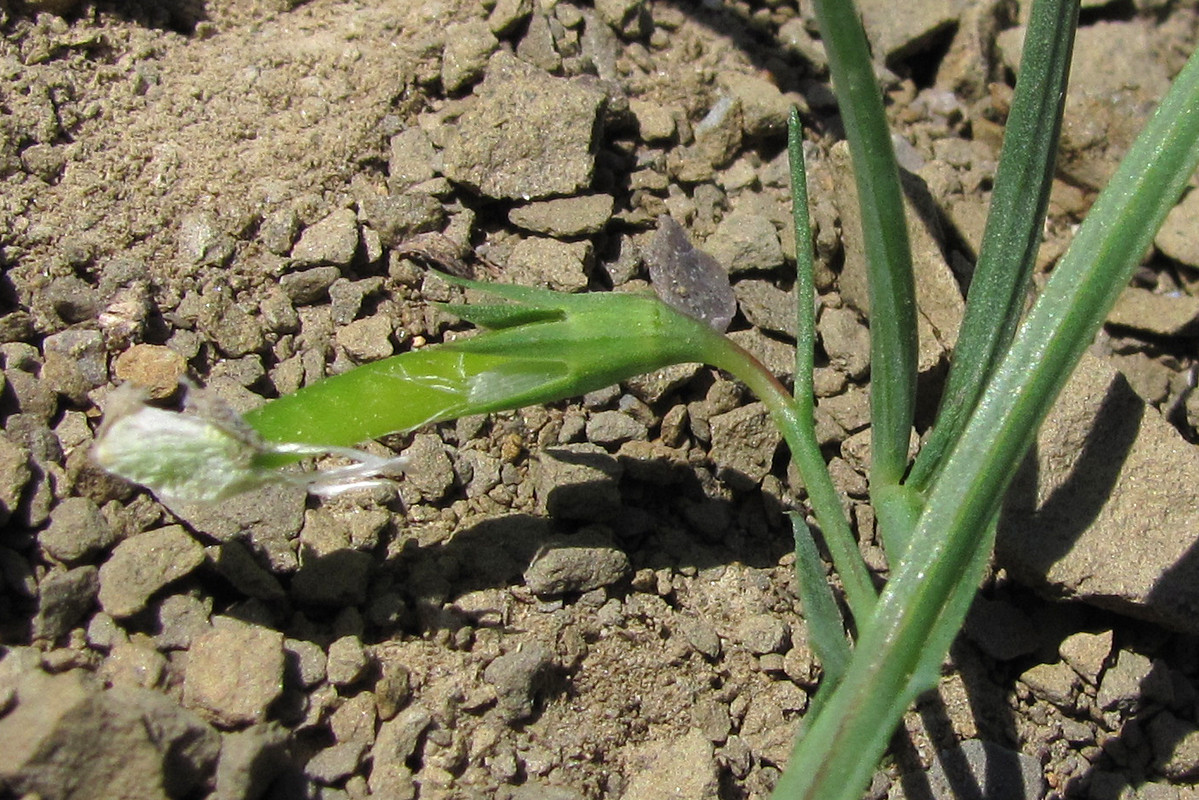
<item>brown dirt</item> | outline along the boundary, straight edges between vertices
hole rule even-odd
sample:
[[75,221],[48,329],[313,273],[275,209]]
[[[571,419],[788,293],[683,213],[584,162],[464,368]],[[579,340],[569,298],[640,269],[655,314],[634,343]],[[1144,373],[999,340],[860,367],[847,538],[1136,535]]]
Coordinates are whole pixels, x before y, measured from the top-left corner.
[[[785,375],[794,341],[779,310],[792,266],[778,108],[797,101],[809,126],[824,348],[819,376],[827,449],[873,565],[883,568],[862,478],[864,333],[855,292],[839,128],[808,10],[784,3],[534,2],[267,0],[102,4],[63,2],[0,10],[0,223],[0,349],[4,370],[0,627],[8,650],[0,666],[0,750],[16,753],[27,732],[5,728],[28,703],[28,674],[91,675],[79,697],[140,687],[168,697],[219,730],[226,749],[194,757],[200,777],[174,784],[155,744],[137,739],[133,795],[113,783],[74,788],[43,765],[0,765],[10,790],[49,797],[594,798],[766,798],[820,676],[806,641],[783,508],[799,504],[783,454],[743,387],[709,370],[687,367],[568,403],[446,424],[386,442],[416,464],[399,486],[328,502],[272,491],[213,509],[170,509],[91,466],[87,449],[117,378],[166,381],[185,371],[239,408],[372,358],[437,340],[462,326],[427,304],[449,291],[399,252],[417,234],[434,230],[481,258],[489,277],[573,289],[638,289],[647,279],[639,254],[660,213],[669,213],[731,269],[740,306],[733,334]],[[1195,634],[1160,627],[1149,596],[1106,608],[1049,600],[1029,587],[1071,596],[1072,588],[1015,580],[998,564],[935,692],[910,714],[871,792],[878,797],[964,739],[984,739],[1028,756],[1047,784],[1027,797],[1191,797],[1199,775],[1199,661]],[[886,25],[884,83],[905,166],[923,178],[943,227],[932,237],[921,371],[934,388],[956,329],[954,290],[980,234],[1011,77],[999,32],[1016,21],[1006,4],[977,2],[954,14],[927,2],[927,29]],[[1078,101],[1044,252],[1048,269],[1146,108],[1196,42],[1197,4],[1091,4],[1084,56],[1138,33],[1110,70],[1127,76],[1119,102]],[[1101,342],[1141,396],[1192,440],[1193,327],[1143,333],[1126,317]],[[480,142],[482,100],[520,88],[573,92],[571,107],[516,106],[558,141],[553,168],[501,175]],[[1155,294],[1190,296],[1198,264],[1156,253],[1136,280]],[[586,546],[589,560],[564,593],[536,592],[535,562]],[[614,211],[577,206],[523,209],[523,197],[610,195]],[[172,556],[158,567],[126,545],[148,535]],[[92,719],[116,725],[118,712],[104,705]],[[572,228],[585,213],[599,215],[598,228]],[[583,168],[573,190],[553,183]],[[593,103],[596,125],[575,124]],[[704,118],[731,96],[730,113]]]

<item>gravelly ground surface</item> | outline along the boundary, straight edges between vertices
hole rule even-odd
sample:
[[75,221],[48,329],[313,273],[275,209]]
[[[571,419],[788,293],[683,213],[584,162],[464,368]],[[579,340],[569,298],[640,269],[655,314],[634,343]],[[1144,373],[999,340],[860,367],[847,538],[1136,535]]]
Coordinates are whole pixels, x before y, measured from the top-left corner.
[[[479,261],[485,278],[573,291],[645,288],[645,249],[661,215],[669,214],[730,273],[738,304],[731,334],[786,379],[792,370],[791,252],[782,123],[794,103],[807,122],[821,299],[818,387],[821,436],[872,566],[886,570],[865,498],[868,357],[859,227],[822,48],[806,2],[671,3],[664,0],[375,2],[252,0],[104,5],[49,0],[0,11],[0,366],[0,517],[0,792],[46,798],[483,798],[543,800],[767,797],[819,678],[796,593],[783,509],[801,502],[763,408],[727,375],[679,366],[573,402],[437,426],[371,446],[405,452],[415,466],[397,485],[323,502],[277,487],[210,508],[168,508],[92,465],[87,452],[113,386],[128,379],[170,395],[186,374],[241,410],[351,366],[442,339],[463,326],[428,304],[455,292],[402,254],[422,235],[438,234]],[[995,797],[1190,798],[1199,775],[1199,627],[1194,368],[1199,248],[1199,190],[1181,202],[1043,436],[1007,510],[998,559],[937,690],[909,714],[872,795],[948,798],[955,767],[972,764]],[[935,390],[961,318],[961,286],[978,245],[1018,54],[1022,8],[1002,1],[893,3],[862,2],[912,192],[920,292],[922,385]],[[1199,5],[1086,2],[1042,267],[1050,269],[1105,178],[1198,38]]]

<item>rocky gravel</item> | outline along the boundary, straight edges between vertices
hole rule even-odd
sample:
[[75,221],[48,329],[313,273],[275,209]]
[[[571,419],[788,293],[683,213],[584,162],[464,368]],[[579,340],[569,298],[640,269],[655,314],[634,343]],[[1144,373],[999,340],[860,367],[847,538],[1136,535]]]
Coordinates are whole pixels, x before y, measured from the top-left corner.
[[[783,147],[786,113],[797,105],[806,124],[819,302],[816,429],[872,569],[887,571],[867,504],[869,333],[860,219],[823,50],[808,3],[620,0],[102,2],[33,0],[0,8],[0,422],[0,796],[44,798],[647,800],[767,798],[821,677],[797,595],[786,510],[803,507],[804,492],[760,403],[727,375],[683,364],[569,402],[433,426],[368,446],[408,457],[411,469],[394,484],[320,501],[293,487],[270,487],[212,506],[168,505],[98,469],[88,453],[115,385],[131,381],[168,404],[189,378],[240,410],[353,366],[460,334],[466,327],[433,304],[462,298],[416,256],[435,247],[487,279],[573,291],[640,291],[668,281],[673,257],[731,276],[733,293],[704,300],[733,336],[787,382],[794,376],[793,248]],[[1199,593],[1194,554],[1199,396],[1195,391],[1199,189],[1193,181],[1039,438],[1003,514],[997,558],[936,688],[907,716],[870,796],[1118,799],[1195,797],[1199,774]],[[1026,2],[862,2],[903,168],[917,268],[922,388],[935,393],[956,337],[1019,59]],[[1199,33],[1199,6],[1180,2],[1086,3],[1040,269],[1048,270]]]

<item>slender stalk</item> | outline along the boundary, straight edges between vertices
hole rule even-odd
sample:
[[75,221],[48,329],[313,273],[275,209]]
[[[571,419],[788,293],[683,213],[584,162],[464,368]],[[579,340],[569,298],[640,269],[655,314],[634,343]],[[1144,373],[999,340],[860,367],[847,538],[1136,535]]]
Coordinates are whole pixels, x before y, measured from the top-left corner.
[[865,249],[868,263],[871,341],[871,404],[872,436],[871,491],[900,483],[907,469],[909,439],[914,413],[917,354],[915,294],[904,204],[894,152],[863,29],[854,4],[848,0],[815,0],[815,7],[848,140],[860,204]]
[[809,500],[819,522],[834,565],[843,583],[847,603],[856,621],[869,619],[874,610],[877,594],[858,548],[818,443],[810,412],[806,415],[798,408],[791,395],[759,361],[734,342],[714,332],[704,352],[706,362],[730,373],[742,381],[763,401],[791,450],[792,457],[803,478]]

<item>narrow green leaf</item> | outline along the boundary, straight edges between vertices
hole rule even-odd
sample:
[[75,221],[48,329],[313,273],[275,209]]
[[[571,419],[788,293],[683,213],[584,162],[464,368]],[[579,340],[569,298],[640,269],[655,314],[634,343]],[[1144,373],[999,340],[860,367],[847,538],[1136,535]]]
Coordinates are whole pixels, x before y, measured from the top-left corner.
[[871,489],[900,483],[907,470],[909,438],[914,414],[917,355],[915,294],[905,210],[894,151],[864,32],[854,4],[848,0],[815,0],[815,7],[850,148],[861,211],[865,250],[868,262],[871,346],[871,395],[872,441]]
[[841,612],[826,578],[823,565],[811,531],[800,514],[793,512],[789,514],[792,523],[796,557],[796,569],[800,597],[811,645],[821,664],[823,671],[822,690],[829,691],[839,682],[849,662],[850,649]]
[[816,335],[813,255],[801,129],[798,113],[794,108],[790,114],[788,130],[788,149],[792,186],[793,223],[795,228],[797,271],[795,290],[797,307],[796,372],[792,402],[782,404],[773,413],[787,440],[793,459],[804,481],[810,503],[819,522],[835,568],[841,577],[851,611],[856,619],[866,619],[873,608],[876,593],[820,449],[815,432],[814,414],[813,371]]
[[946,453],[952,448],[997,363],[1012,339],[1021,316],[1041,237],[1055,163],[1078,12],[1077,0],[1051,0],[1034,4],[1025,37],[1022,58],[977,267],[969,289],[966,310],[935,424],[909,475],[908,483],[920,492],[927,488]]

